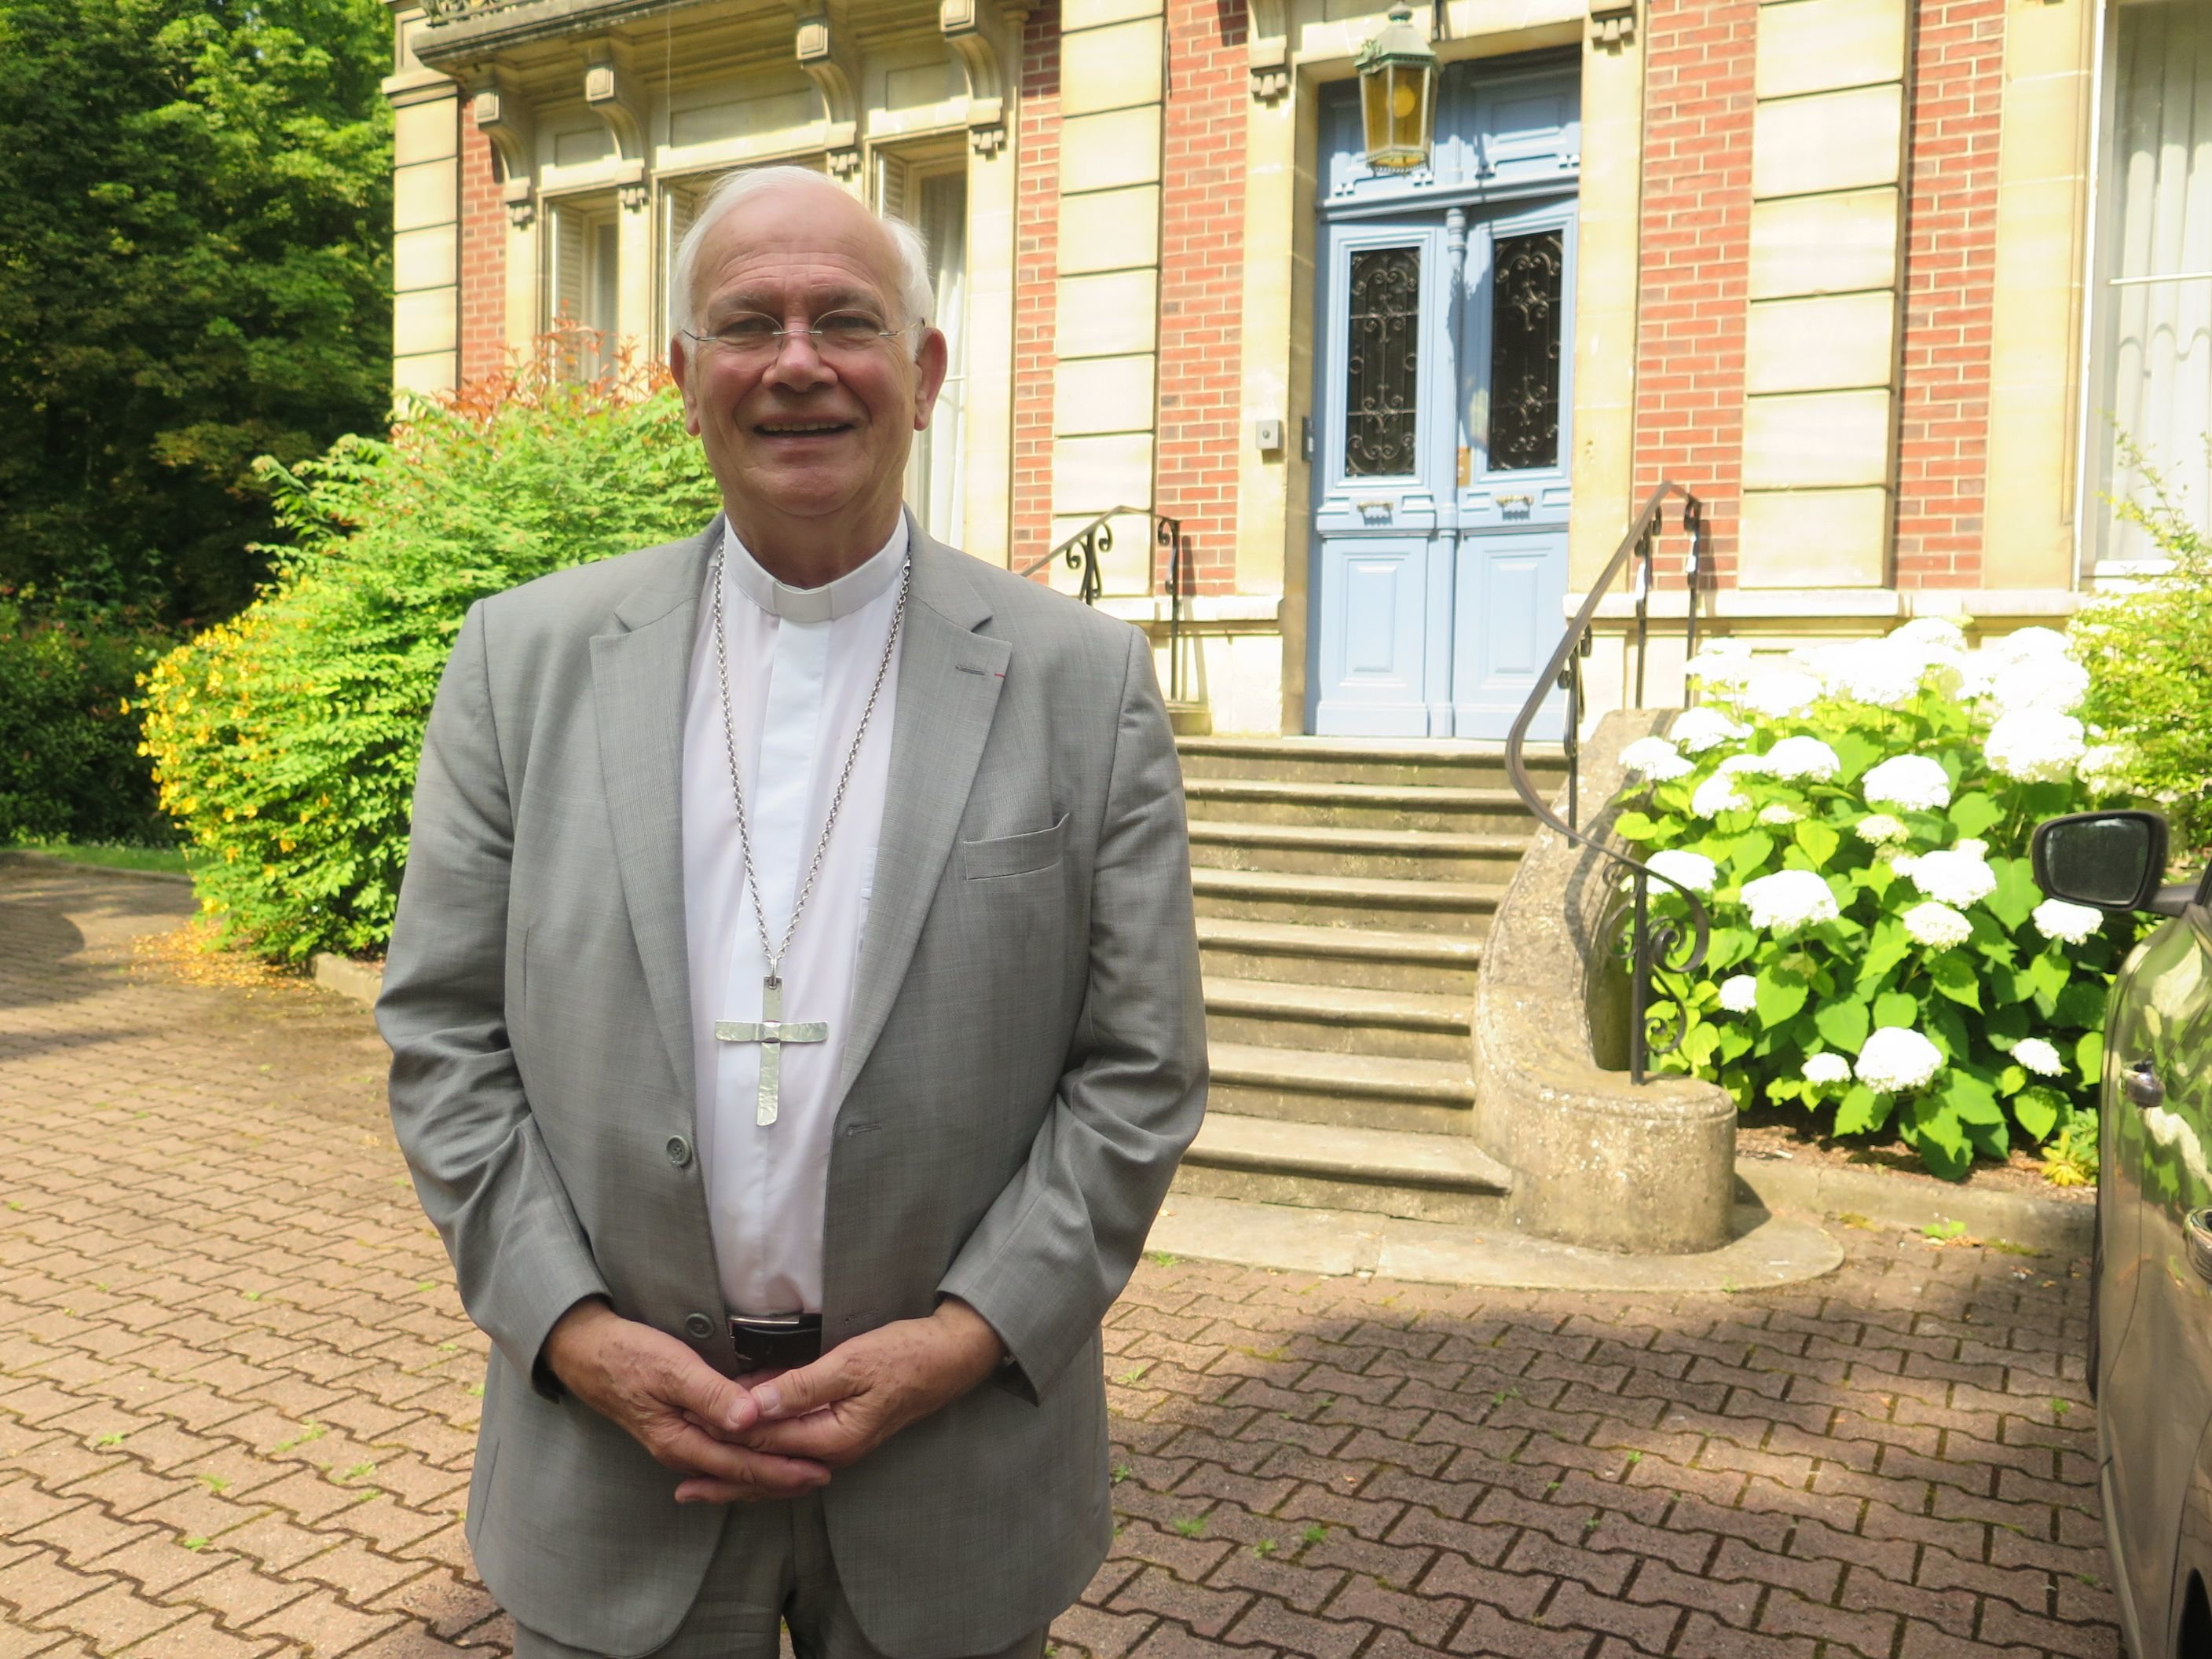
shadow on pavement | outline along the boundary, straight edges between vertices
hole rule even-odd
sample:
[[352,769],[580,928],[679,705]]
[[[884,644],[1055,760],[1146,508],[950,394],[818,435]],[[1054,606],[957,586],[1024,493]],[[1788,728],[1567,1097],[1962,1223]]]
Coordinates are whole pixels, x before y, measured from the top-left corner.
[[1855,1231],[1838,1271],[1802,1285],[1723,1296],[1502,1292],[1297,1275],[1149,1257],[1108,1321],[1106,1369],[1114,1420],[1117,1535],[1112,1561],[1054,1632],[1061,1649],[1121,1655],[1165,1629],[1236,1645],[1273,1629],[1351,1642],[1373,1630],[1394,1648],[1575,1659],[1609,1654],[1833,1653],[2117,1655],[2095,1480],[2095,1420],[2081,1379],[2087,1265]]
[[0,1009],[49,1006],[92,995],[108,981],[110,969],[128,961],[131,939],[173,927],[194,913],[191,890],[180,884],[124,879],[0,853]]
[[46,899],[12,899],[0,888],[0,1007],[20,1007],[69,1000],[89,994],[94,988],[91,970],[77,959],[86,942],[82,933],[59,902]]

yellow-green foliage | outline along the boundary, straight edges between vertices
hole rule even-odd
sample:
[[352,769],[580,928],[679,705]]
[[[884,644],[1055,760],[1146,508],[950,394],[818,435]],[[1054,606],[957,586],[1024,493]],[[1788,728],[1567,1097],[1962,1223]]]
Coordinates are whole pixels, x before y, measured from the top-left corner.
[[203,907],[222,919],[228,936],[276,957],[297,960],[319,949],[359,954],[380,949],[388,934],[405,857],[407,822],[422,732],[443,665],[471,603],[550,572],[697,532],[717,507],[717,493],[672,390],[631,379],[583,387],[560,386],[535,374],[509,377],[440,404],[411,403],[390,443],[349,437],[293,473],[266,464],[295,545],[281,551],[278,574],[251,607],[164,657],[143,680],[145,739],[163,806],[204,853],[195,875]]
[[2147,498],[2118,504],[2120,515],[2141,526],[2171,563],[2168,571],[2131,589],[2091,597],[2070,629],[2093,678],[2083,716],[2115,750],[2114,766],[2132,792],[2163,810],[2173,823],[2177,854],[2191,861],[2212,844],[2212,538],[2192,520],[2159,474],[2137,459],[2149,480]]

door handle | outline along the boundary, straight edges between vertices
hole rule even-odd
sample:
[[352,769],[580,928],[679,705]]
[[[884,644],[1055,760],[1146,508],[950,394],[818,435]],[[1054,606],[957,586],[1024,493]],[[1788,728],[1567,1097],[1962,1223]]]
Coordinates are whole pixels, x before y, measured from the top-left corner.
[[2212,1282],[2212,1209],[2200,1209],[2190,1211],[2184,1218],[2185,1251],[2191,1267],[2202,1279]]
[[2128,1068],[2124,1075],[2123,1088],[2127,1098],[2140,1108],[2149,1109],[2162,1105],[2166,1092],[2153,1060],[2146,1059],[2138,1060]]

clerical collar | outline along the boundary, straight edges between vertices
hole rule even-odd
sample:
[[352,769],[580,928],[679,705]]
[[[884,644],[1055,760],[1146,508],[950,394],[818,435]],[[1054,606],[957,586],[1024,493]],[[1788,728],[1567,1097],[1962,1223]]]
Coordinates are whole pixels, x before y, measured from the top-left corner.
[[761,566],[724,520],[725,565],[738,592],[767,614],[805,624],[835,620],[860,611],[889,590],[896,580],[908,550],[909,529],[903,512],[884,545],[860,567],[823,586],[805,588],[786,585]]

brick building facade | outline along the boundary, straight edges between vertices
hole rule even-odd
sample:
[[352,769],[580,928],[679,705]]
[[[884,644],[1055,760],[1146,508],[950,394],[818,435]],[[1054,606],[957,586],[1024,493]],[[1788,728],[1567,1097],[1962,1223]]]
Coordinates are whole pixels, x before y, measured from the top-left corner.
[[[2212,198],[2212,161],[2166,141],[2183,114],[2212,129],[2212,26],[2185,0],[1457,0],[1414,11],[1443,64],[1431,167],[1397,179],[1366,173],[1353,118],[1354,53],[1386,21],[1313,0],[829,0],[790,27],[750,9],[547,0],[441,0],[432,15],[397,1],[398,385],[433,392],[488,374],[563,313],[661,349],[667,259],[702,188],[733,167],[797,161],[935,231],[963,391],[915,475],[932,526],[993,562],[1025,567],[1114,507],[1174,520],[1185,557],[1184,677],[1219,729],[1490,738],[1541,643],[1662,478],[1692,488],[1706,507],[1712,626],[1790,645],[1940,611],[1987,631],[2064,616],[2081,589],[2140,556],[2104,499],[2131,486],[2112,428],[2148,444],[2185,497],[2204,485],[2188,458],[2212,375],[2212,231],[2171,206]],[[1142,516],[1116,520],[1104,603],[1165,635],[1165,557]]]

